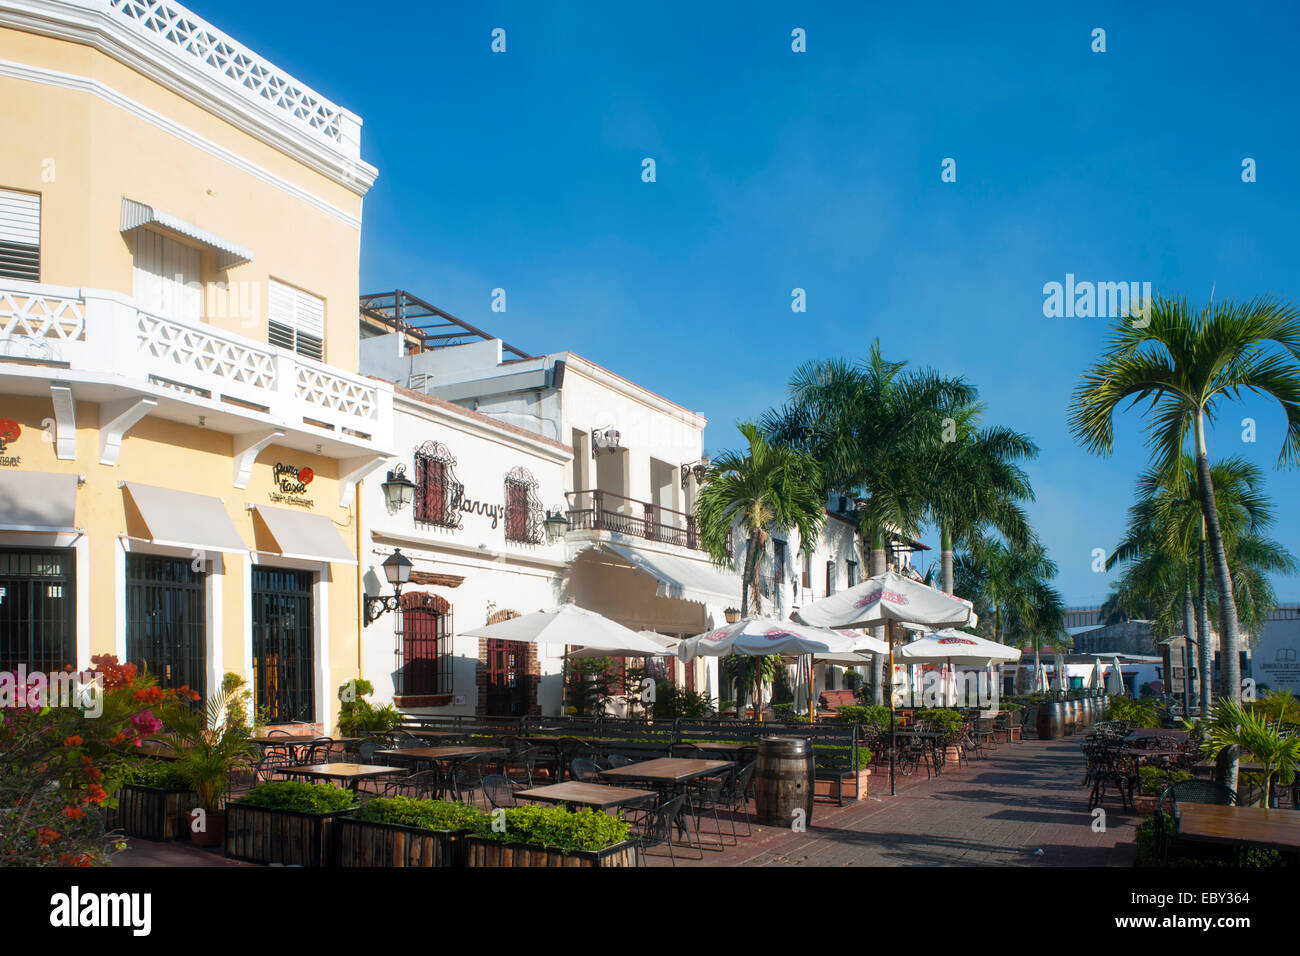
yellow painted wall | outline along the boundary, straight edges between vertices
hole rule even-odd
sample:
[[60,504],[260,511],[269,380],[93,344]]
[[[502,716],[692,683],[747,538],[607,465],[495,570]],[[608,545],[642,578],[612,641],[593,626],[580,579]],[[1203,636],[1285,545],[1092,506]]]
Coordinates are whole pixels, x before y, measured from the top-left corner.
[[[230,293],[205,292],[205,318],[215,325],[265,342],[268,281],[271,277],[326,299],[326,363],[355,372],[358,360],[359,230],[95,95],[22,79],[0,77],[4,135],[0,139],[0,187],[42,194],[42,282],[132,293],[132,243],[119,230],[122,197],[140,201],[253,250],[253,261],[224,272],[216,271],[215,254],[204,254],[203,281],[231,284]],[[359,219],[363,202],[356,194],[111,58],[87,46],[0,28],[0,59],[94,80]]]
[[[41,422],[54,416],[49,398],[0,394],[0,417],[16,420],[23,433],[4,453],[23,458],[18,470],[84,474],[87,480],[78,492],[75,523],[87,536],[90,557],[89,593],[78,593],[77,602],[89,601],[90,654],[115,653],[117,609],[123,598],[115,578],[115,552],[120,534],[139,531],[129,526],[122,481],[138,482],[224,499],[226,510],[247,546],[259,544],[252,513],[244,506],[251,504],[300,510],[270,501],[275,461],[313,468],[315,475],[306,495],[316,502],[309,512],[329,517],[350,549],[355,548],[356,507],[338,508],[338,464],[333,459],[274,446],[264,449],[254,466],[247,489],[233,487],[232,435],[146,416],[125,437],[116,468],[99,464],[99,406],[86,402],[76,402],[77,460],[57,460],[53,443],[45,439]],[[336,687],[357,676],[357,596],[360,585],[357,565],[331,564],[328,604],[331,721],[337,712]],[[247,556],[224,553],[222,668],[252,679],[245,667],[246,621],[250,613],[245,584]]]

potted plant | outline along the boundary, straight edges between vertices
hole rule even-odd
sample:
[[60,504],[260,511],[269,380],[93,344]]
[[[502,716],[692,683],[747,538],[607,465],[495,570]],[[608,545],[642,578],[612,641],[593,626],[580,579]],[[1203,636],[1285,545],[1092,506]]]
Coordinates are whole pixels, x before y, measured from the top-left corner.
[[374,707],[366,698],[373,693],[373,684],[363,679],[355,679],[339,687],[340,708],[338,721],[339,727],[345,736],[355,736],[386,733],[396,727],[400,720],[401,715],[392,704],[379,708]]
[[355,792],[325,783],[310,783],[291,781],[272,781],[256,786],[241,798],[228,804],[226,810],[225,852],[228,857],[252,862],[315,867],[331,865],[334,861],[336,824],[339,819],[353,812],[357,804]]
[[337,861],[341,867],[440,867],[464,865],[464,837],[475,827],[483,813],[477,808],[463,804],[438,800],[423,800],[400,796],[370,800],[352,815],[339,818],[336,823]]
[[225,834],[224,802],[232,771],[248,765],[252,753],[247,726],[230,713],[231,704],[242,701],[248,692],[239,685],[227,683],[198,710],[178,706],[167,716],[168,732],[159,736],[179,754],[174,770],[195,794],[195,807],[191,813],[191,839],[197,846],[210,847],[222,845]]
[[[868,794],[868,785],[871,772],[869,768],[873,758],[872,751],[863,745],[858,748],[856,765],[852,765],[849,747],[829,747],[825,745],[815,745],[816,765],[818,769],[844,770],[856,774],[856,784],[854,788],[854,800],[863,800]],[[854,776],[815,777],[815,796],[840,800],[846,784],[854,782]],[[841,751],[840,759],[826,759],[827,751]]]
[[1154,813],[1159,796],[1169,785],[1189,779],[1194,775],[1189,771],[1150,766],[1144,766],[1139,769],[1139,791],[1134,797],[1134,808],[1140,814],[1146,816]]
[[1257,778],[1260,785],[1259,806],[1269,806],[1273,780],[1289,785],[1293,782],[1300,762],[1300,736],[1283,733],[1281,721],[1270,719],[1266,711],[1245,707],[1225,697],[1212,707],[1206,723],[1206,735],[1201,748],[1211,758],[1217,758],[1225,748],[1235,746],[1264,766],[1262,773],[1243,775]]
[[475,825],[473,833],[466,837],[466,864],[471,867],[517,866],[525,867],[629,867],[637,865],[635,847],[628,839],[628,824],[620,817],[589,809],[572,812],[560,807],[522,807],[503,808],[481,816]]
[[126,835],[159,842],[189,839],[189,816],[197,798],[186,778],[174,761],[151,758],[136,758],[125,761],[122,771],[122,785],[116,795],[116,805],[106,813],[106,824],[109,829],[119,829]]

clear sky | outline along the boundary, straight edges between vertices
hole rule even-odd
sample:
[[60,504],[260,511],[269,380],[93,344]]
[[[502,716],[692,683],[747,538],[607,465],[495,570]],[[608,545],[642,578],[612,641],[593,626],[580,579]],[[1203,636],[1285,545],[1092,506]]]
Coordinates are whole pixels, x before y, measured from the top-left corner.
[[[1070,393],[1082,369],[1099,354],[1107,320],[1043,317],[1043,284],[1053,281],[1140,281],[1199,300],[1276,293],[1300,299],[1295,236],[1300,201],[1297,49],[1300,3],[935,3],[373,4],[286,0],[271,5],[191,1],[195,11],[364,119],[363,154],[381,173],[364,206],[362,291],[405,288],[533,353],[570,349],[710,417],[705,446],[715,452],[736,443],[735,423],[781,401],[790,371],[804,359],[861,355],[878,335],[887,357],[968,377],[987,400],[989,420],[1027,432],[1043,449],[1030,471],[1038,498],[1030,514],[1062,571],[1057,583],[1072,606],[1103,600],[1109,576],[1091,572],[1092,549],[1116,543],[1145,454],[1139,413],[1121,416],[1113,458],[1092,458],[1072,441],[1066,426]],[[1278,406],[1253,398],[1226,414],[1210,438],[1211,457],[1241,454],[1263,466],[1279,517],[1274,536],[1300,553],[1300,472],[1275,469],[1284,420]],[[1300,601],[1300,577],[1277,581],[1283,601]],[[1243,443],[1241,418],[1256,419],[1258,442]],[[506,289],[507,312],[491,312],[491,289]],[[793,288],[806,289],[807,313],[791,313]],[[493,28],[506,30],[506,53],[490,51]],[[1242,159],[1257,161],[1257,182],[1242,182]],[[943,159],[956,159],[956,183],[941,182]],[[655,159],[657,182],[642,182],[643,158]],[[791,51],[793,29],[806,30],[806,53]],[[1105,53],[1092,52],[1094,28],[1105,29]]]

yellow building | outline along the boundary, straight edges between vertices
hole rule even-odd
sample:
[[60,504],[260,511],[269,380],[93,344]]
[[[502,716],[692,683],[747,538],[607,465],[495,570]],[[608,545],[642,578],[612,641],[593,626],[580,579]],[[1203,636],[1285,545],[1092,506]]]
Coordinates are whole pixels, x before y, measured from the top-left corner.
[[337,711],[336,687],[358,674],[361,587],[356,559],[360,522],[357,482],[391,455],[392,387],[358,374],[358,270],[362,201],[377,172],[360,157],[361,121],[177,4],[160,0],[0,0],[0,518],[0,668],[50,671],[108,652],[146,666],[164,683],[212,693],[228,671],[247,678],[272,722],[302,721],[329,730]]

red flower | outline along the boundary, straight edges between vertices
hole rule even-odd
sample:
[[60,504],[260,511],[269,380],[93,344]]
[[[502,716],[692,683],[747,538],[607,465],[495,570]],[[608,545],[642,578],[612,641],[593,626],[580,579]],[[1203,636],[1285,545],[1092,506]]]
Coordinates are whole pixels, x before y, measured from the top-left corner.
[[43,847],[49,846],[56,840],[60,838],[61,834],[57,831],[45,826],[39,826],[37,832],[37,845]]
[[64,817],[70,820],[76,820],[84,818],[87,814],[81,808],[69,805],[64,807],[62,813]]
[[101,785],[97,784],[91,784],[87,789],[87,801],[94,803],[99,803],[107,799],[108,795]]
[[74,734],[64,739],[63,745],[69,747],[74,747],[81,746],[84,742],[83,738],[79,735]]

